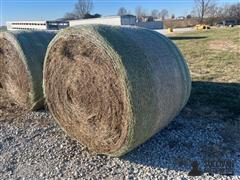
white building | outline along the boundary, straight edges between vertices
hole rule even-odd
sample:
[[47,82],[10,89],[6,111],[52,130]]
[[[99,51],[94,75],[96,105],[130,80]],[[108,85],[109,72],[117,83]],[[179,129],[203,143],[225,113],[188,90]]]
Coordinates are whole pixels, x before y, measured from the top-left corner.
[[135,25],[136,21],[136,17],[131,15],[127,15],[125,16],[112,16],[99,18],[85,19],[76,20],[64,21],[9,21],[5,24],[7,24],[7,29],[10,30],[24,30],[22,29],[29,30],[57,30],[65,28],[69,26],[83,25],[86,24],[97,24],[116,25]]
[[8,21],[7,23],[6,21],[7,29],[10,30],[23,30],[21,29],[30,30],[36,30],[34,29],[42,30],[46,30],[47,28],[47,26],[46,21]]
[[97,18],[87,19],[73,20],[69,21],[71,27],[72,26],[88,24],[97,24],[114,25],[135,25],[136,23],[136,17],[132,15],[127,15],[123,16],[112,16]]
[[10,30],[57,30],[65,28],[69,26],[69,22],[65,21],[8,21],[7,23],[6,21],[7,29]]
[[22,29],[29,30],[56,30],[63,29],[70,26],[84,25],[87,24],[96,24],[115,25],[119,25],[117,26],[123,25],[127,25],[138,26],[147,28],[152,29],[162,29],[163,27],[163,23],[159,21],[145,22],[137,22],[136,17],[137,16],[129,15],[125,15],[123,16],[111,16],[98,18],[84,19],[65,21],[11,21],[7,22],[7,29],[10,30],[24,30]]

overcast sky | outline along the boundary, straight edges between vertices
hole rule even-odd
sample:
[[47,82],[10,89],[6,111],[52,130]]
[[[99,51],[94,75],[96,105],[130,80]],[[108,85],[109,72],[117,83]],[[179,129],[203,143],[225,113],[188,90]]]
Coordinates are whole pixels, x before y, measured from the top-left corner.
[[[0,15],[1,13],[0,21],[0,25],[5,24],[6,21],[17,20],[52,20],[63,17],[66,12],[70,12],[72,11],[77,0],[0,0]],[[92,13],[98,13],[104,16],[112,15],[116,15],[118,9],[123,6],[128,10],[130,10],[134,15],[136,6],[140,6],[145,9],[150,13],[152,9],[156,9],[160,10],[163,9],[167,9],[171,15],[173,13],[177,16],[186,15],[191,12],[194,4],[194,0],[93,0],[94,6]],[[220,4],[239,2],[238,0],[218,0],[217,2]]]

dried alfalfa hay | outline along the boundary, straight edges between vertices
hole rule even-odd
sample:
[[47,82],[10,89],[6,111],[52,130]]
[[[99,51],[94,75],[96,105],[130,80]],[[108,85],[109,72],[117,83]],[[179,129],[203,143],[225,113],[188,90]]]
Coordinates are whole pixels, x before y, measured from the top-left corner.
[[55,32],[41,31],[2,31],[0,34],[0,83],[9,96],[11,98],[19,105],[28,109],[34,110],[43,107],[44,102],[42,84],[42,71],[44,59],[47,47],[49,43],[55,35]]
[[54,117],[63,129],[72,137],[78,140],[92,150],[101,154],[107,154],[113,156],[121,156],[147,140],[170,122],[180,111],[186,103],[190,93],[191,81],[188,68],[183,57],[176,46],[166,37],[156,32],[140,28],[121,27],[97,25],[68,28],[61,32],[53,39],[48,48],[44,65],[43,85],[47,103],[50,110]]

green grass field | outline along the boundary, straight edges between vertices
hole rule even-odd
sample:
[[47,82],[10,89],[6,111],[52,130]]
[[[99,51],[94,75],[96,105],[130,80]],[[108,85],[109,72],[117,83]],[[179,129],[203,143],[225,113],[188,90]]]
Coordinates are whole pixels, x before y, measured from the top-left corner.
[[192,91],[190,99],[187,106],[184,111],[185,114],[190,116],[195,115],[207,117],[222,118],[228,120],[236,120],[240,123],[240,27],[235,27],[233,28],[222,28],[203,31],[183,33],[175,35],[171,35],[170,38],[175,42],[182,52],[188,64],[191,74],[193,83],[192,84]]

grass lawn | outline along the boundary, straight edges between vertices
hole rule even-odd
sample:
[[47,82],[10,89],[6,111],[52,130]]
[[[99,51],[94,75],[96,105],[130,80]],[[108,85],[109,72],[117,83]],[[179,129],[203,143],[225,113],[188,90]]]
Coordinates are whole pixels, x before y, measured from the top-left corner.
[[220,118],[228,120],[232,120],[240,122],[240,27],[236,27],[232,28],[222,28],[203,31],[183,33],[169,36],[177,45],[180,49],[186,60],[190,69],[193,83],[192,84],[192,91],[190,99],[183,113],[190,116],[196,115],[205,117]]

